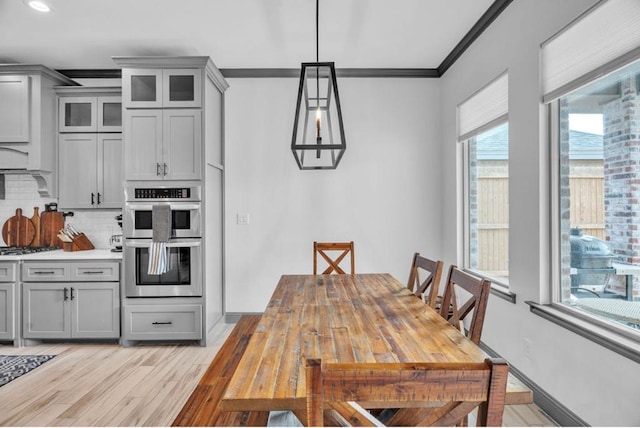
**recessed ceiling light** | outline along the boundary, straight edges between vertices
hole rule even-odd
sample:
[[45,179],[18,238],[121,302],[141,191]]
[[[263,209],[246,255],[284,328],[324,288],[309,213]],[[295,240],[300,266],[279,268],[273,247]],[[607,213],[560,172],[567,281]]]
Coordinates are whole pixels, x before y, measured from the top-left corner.
[[51,8],[45,1],[39,0],[28,0],[24,2],[32,8],[40,12],[48,12],[52,9]]

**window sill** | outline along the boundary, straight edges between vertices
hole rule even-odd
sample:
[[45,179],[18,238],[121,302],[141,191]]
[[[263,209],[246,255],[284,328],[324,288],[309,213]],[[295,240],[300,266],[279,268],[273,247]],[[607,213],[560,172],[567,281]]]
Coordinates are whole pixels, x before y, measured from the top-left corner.
[[491,294],[492,294],[500,298],[508,301],[514,304],[516,303],[516,294],[512,292],[507,288],[497,284],[492,283],[491,288]]
[[585,317],[574,314],[572,310],[556,305],[544,305],[529,301],[524,302],[529,305],[531,312],[573,332],[610,350],[634,361],[640,364],[640,341],[638,338],[619,332],[616,326],[607,327]]
[[478,277],[486,279],[491,281],[491,294],[492,294],[500,298],[515,304],[516,302],[516,294],[510,291],[507,285],[501,282],[497,279],[487,275],[480,271],[465,268],[464,271]]
[[516,304],[516,294],[505,287],[495,284],[491,284],[491,294],[512,303]]

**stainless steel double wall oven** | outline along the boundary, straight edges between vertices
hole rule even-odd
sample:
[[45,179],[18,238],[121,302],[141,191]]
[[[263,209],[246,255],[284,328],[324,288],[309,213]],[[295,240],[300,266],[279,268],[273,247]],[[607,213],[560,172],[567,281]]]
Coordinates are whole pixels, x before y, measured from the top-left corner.
[[[176,183],[138,182],[133,186],[125,187],[125,206],[123,222],[124,243],[125,291],[127,297],[162,297],[185,296],[202,296],[202,269],[203,265],[202,230],[201,186]],[[158,204],[169,205],[171,213],[171,238],[167,244],[169,269],[166,273],[158,275],[148,274],[149,258],[153,232],[153,206]]]

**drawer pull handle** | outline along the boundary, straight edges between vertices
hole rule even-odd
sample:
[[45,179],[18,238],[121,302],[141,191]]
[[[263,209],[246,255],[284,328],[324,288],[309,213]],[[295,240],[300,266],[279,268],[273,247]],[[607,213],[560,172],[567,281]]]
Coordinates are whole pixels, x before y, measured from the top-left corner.
[[166,322],[152,322],[152,325],[172,325],[172,321],[168,321]]
[[38,275],[51,275],[55,274],[55,271],[34,271],[33,274]]
[[80,274],[88,274],[86,275],[93,274],[104,274],[104,271],[81,271]]

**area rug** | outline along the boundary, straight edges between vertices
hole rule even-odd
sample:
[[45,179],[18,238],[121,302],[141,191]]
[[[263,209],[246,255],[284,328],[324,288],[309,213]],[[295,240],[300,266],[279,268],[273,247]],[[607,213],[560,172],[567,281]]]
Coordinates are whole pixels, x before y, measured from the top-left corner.
[[54,355],[0,355],[0,387],[25,374],[35,369],[56,356]]

